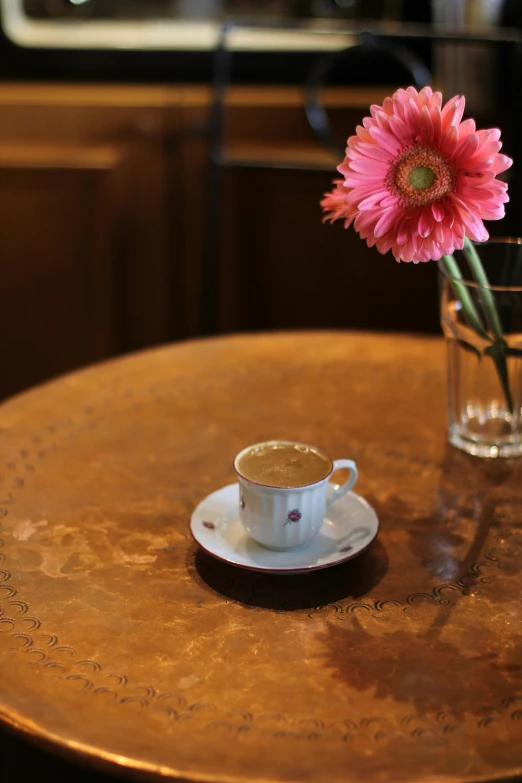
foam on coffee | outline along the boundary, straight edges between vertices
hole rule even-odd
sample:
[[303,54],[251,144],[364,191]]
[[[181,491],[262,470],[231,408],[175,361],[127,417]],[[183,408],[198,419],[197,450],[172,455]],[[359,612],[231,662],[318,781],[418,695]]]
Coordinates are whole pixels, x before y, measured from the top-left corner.
[[321,480],[327,477],[332,469],[332,463],[329,458],[313,447],[303,444],[278,442],[257,445],[245,452],[238,460],[236,466],[239,473],[246,479],[259,484],[283,488],[304,486]]

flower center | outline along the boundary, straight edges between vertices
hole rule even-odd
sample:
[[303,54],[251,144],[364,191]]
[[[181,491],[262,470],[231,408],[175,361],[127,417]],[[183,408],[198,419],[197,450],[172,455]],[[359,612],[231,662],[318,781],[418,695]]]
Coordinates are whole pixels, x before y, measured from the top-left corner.
[[412,169],[409,174],[409,181],[412,187],[416,190],[428,188],[432,186],[436,178],[435,172],[430,168],[422,166]]
[[404,150],[392,163],[388,172],[386,183],[390,191],[400,197],[402,207],[413,209],[443,200],[455,190],[457,173],[454,164],[432,147],[417,142]]

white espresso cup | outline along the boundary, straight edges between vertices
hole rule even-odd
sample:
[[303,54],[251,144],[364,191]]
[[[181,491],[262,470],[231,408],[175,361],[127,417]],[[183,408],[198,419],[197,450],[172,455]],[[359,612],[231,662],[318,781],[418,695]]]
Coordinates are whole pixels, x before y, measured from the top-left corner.
[[[353,488],[358,476],[356,465],[354,461],[347,459],[332,460],[317,447],[288,441],[270,441],[246,447],[236,457],[233,465],[238,477],[240,490],[239,517],[248,534],[257,542],[267,548],[284,551],[304,545],[316,536],[322,525],[328,508]],[[317,481],[295,486],[274,486],[267,480],[259,480],[244,476],[240,465],[243,458],[248,454],[257,450],[277,449],[286,446],[292,446],[298,449],[313,451],[325,461],[325,474]],[[340,469],[350,469],[350,475],[347,481],[340,486],[329,482],[331,475]]]

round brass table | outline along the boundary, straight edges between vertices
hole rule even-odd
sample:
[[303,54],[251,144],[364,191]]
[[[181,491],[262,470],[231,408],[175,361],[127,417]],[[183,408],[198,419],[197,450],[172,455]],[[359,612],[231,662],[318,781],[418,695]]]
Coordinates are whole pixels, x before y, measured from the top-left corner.
[[[134,776],[172,777],[190,781],[276,781],[345,783],[351,781],[496,780],[522,773],[522,548],[522,461],[480,461],[449,448],[445,442],[444,346],[441,340],[339,333],[229,337],[189,343],[143,353],[78,372],[1,405],[0,718],[30,739],[85,763],[126,770]],[[274,437],[313,442],[335,457],[354,457],[361,471],[357,489],[376,509],[382,526],[377,541],[355,561],[306,575],[275,576],[239,570],[199,552],[188,531],[192,508],[207,494],[234,480],[232,458],[246,444]]]

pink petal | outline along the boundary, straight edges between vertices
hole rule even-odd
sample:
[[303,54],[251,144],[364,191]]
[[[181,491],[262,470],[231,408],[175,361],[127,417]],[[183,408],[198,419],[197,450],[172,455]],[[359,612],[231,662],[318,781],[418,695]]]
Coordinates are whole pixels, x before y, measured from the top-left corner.
[[357,172],[362,174],[379,175],[385,178],[389,167],[383,162],[368,158],[360,158],[362,159],[352,160],[350,166],[352,171]]
[[401,146],[395,136],[388,132],[380,128],[375,127],[371,129],[370,134],[375,141],[395,156],[401,149]]
[[499,196],[499,195],[488,193],[475,196],[479,207],[485,206],[489,209],[500,207],[505,204],[509,202],[509,197],[506,192]]
[[479,138],[479,150],[481,150],[484,144],[486,144],[490,139],[490,131],[488,130],[481,129],[476,131],[476,133]]
[[413,100],[409,100],[405,105],[405,117],[406,121],[411,128],[415,129],[415,134],[420,124],[420,111],[417,105]]
[[451,200],[456,207],[461,220],[467,226],[471,226],[476,223],[480,220],[477,215],[473,213],[467,204],[466,204],[454,194],[451,196]]
[[459,144],[453,158],[458,166],[462,165],[461,161],[467,160],[470,156],[474,155],[478,148],[479,140],[476,134],[467,135],[464,140],[460,141],[460,127],[459,129]]
[[431,206],[431,210],[434,218],[437,222],[441,222],[443,220],[445,212],[443,207],[439,202],[434,202]]
[[431,144],[433,140],[434,136],[434,129],[430,113],[427,106],[423,106],[420,113],[420,132],[421,140],[427,144]]
[[424,245],[424,249],[426,253],[430,260],[432,260],[437,256],[438,252],[440,258],[440,252],[437,243],[431,238],[425,240]]
[[362,200],[374,194],[380,194],[382,191],[382,183],[377,184],[371,183],[370,184],[353,188],[345,188],[346,194],[346,201],[350,204],[357,205]]
[[466,201],[469,199],[481,202],[489,200],[500,203],[505,203],[508,197],[505,190],[497,191],[488,186],[482,187],[476,187],[471,185],[463,184],[458,190],[459,195]]
[[377,214],[380,218],[382,215],[382,210],[368,210],[366,211],[359,211],[355,219],[355,227],[357,231],[366,228],[375,223]]
[[513,163],[512,159],[505,155],[500,153],[498,153],[494,156],[494,160],[491,169],[494,173],[498,174],[503,172],[510,168]]
[[375,118],[377,126],[385,130],[389,130],[389,117],[382,111],[380,111]]
[[486,131],[489,135],[489,140],[494,141],[499,141],[501,136],[501,130],[497,128],[492,128],[494,129],[489,129]]
[[482,221],[479,221],[478,223],[472,226],[467,227],[466,235],[476,241],[480,242],[487,241],[489,235]]
[[470,134],[475,133],[476,129],[476,124],[474,120],[470,118],[459,124],[459,138],[464,138]]
[[495,174],[491,171],[484,171],[479,174],[473,177],[473,181],[477,184],[483,185],[485,183],[489,183],[495,179]]
[[353,199],[357,194],[361,198],[366,197],[377,190],[382,188],[382,184],[380,184],[373,179],[362,175],[357,174],[353,176],[350,175],[347,179],[342,180],[342,187],[345,192],[347,197]]
[[442,129],[441,113],[439,107],[431,106],[429,111],[434,131],[433,138],[435,144],[437,145],[440,141]]
[[383,103],[383,111],[390,117],[393,113],[393,102],[392,98],[388,97],[386,97]]
[[444,252],[440,246],[436,245],[436,250],[431,256],[431,260],[437,261],[442,257],[443,253]]
[[481,217],[485,220],[500,220],[504,218],[505,216],[505,210],[500,211],[502,212],[496,212],[492,213],[485,211],[481,214]]
[[500,194],[507,190],[507,183],[499,180],[493,179],[492,181],[488,181],[484,178],[475,181],[477,186],[481,187],[495,193]]
[[389,236],[381,238],[377,239],[377,248],[380,253],[384,255],[386,253],[392,248],[393,244],[393,238]]
[[443,131],[440,144],[440,152],[450,158],[451,158],[457,148],[459,137],[457,128],[452,125],[450,125],[446,131]]
[[491,182],[481,185],[480,182],[470,177],[467,177],[464,182],[460,181],[456,192],[465,200],[468,198],[481,200],[490,198],[502,201],[507,194],[505,189],[497,190],[492,186],[496,183]]
[[419,251],[413,261],[414,264],[423,263],[427,262],[431,260],[429,255],[428,252],[423,250],[424,251]]
[[360,140],[372,143],[372,139],[369,133],[363,126],[359,125],[356,128],[356,132],[357,136]]
[[493,163],[493,157],[489,156],[481,156],[475,155],[470,158],[465,162],[461,162],[460,164],[463,169],[465,169],[466,174],[473,174],[490,168]]
[[378,238],[386,234],[389,229],[393,226],[400,214],[400,210],[391,208],[383,212],[383,213],[376,225],[374,231],[375,236]]
[[395,195],[387,195],[386,197],[382,199],[381,204],[382,208],[387,208],[392,206],[396,206],[399,204],[399,200],[397,196]]
[[389,122],[391,131],[403,145],[409,145],[413,140],[413,133],[402,119],[396,115],[391,115]]
[[[394,110],[393,115],[398,117],[404,121],[405,117],[404,104],[405,106],[406,95],[404,90],[398,90],[393,97]],[[402,98],[401,92],[404,96]]]
[[455,218],[455,211],[450,202],[446,202],[444,205],[445,214],[442,222],[444,227],[451,229],[453,227]]
[[421,212],[418,223],[418,229],[420,236],[424,238],[428,237],[431,233],[433,225],[433,219],[430,208],[426,208]]
[[408,262],[412,261],[415,254],[415,250],[411,242],[408,242],[402,247],[400,257],[402,261]]
[[438,223],[434,227],[432,233],[433,240],[440,244],[444,244],[444,238],[445,236],[443,227]]
[[380,205],[383,198],[383,192],[377,192],[359,202],[358,209],[361,210],[373,209],[379,205]]
[[[454,207],[458,209],[459,213],[462,215],[463,212],[471,214],[471,212],[467,205],[457,194],[453,193],[450,197],[450,200]],[[471,218],[473,222],[478,218],[472,215]]]
[[476,190],[472,195],[472,197],[480,201],[490,201],[496,204],[504,204],[509,202],[509,196],[506,190],[497,191],[490,188],[484,188],[477,193]]
[[454,234],[452,230],[441,225],[444,237],[441,243],[444,247],[448,248],[448,254],[452,253],[455,247],[454,240]]
[[413,86],[409,86],[406,90],[405,92],[409,99],[414,101],[415,102],[419,95],[417,91]]
[[502,147],[501,142],[497,141],[487,141],[486,143],[479,147],[478,153],[481,155],[489,155],[487,156],[493,155],[500,151]]
[[429,108],[430,103],[430,96],[422,90],[419,93],[417,100],[413,100],[421,111],[423,107]]
[[463,96],[456,96],[446,103],[442,110],[442,125],[443,133],[450,125],[457,126],[460,124],[464,112],[465,104],[465,100]]
[[388,162],[393,159],[393,154],[374,143],[359,142],[356,146],[356,150],[366,156],[373,159]]
[[399,245],[403,245],[407,243],[410,239],[414,231],[414,224],[413,220],[409,217],[403,217],[403,219],[399,221],[395,231],[396,236],[396,240]]
[[344,183],[344,186],[350,188],[356,188],[362,186],[371,186],[378,187],[382,185],[383,181],[382,177],[373,175],[363,175],[359,174],[357,175],[353,175],[347,178]]

